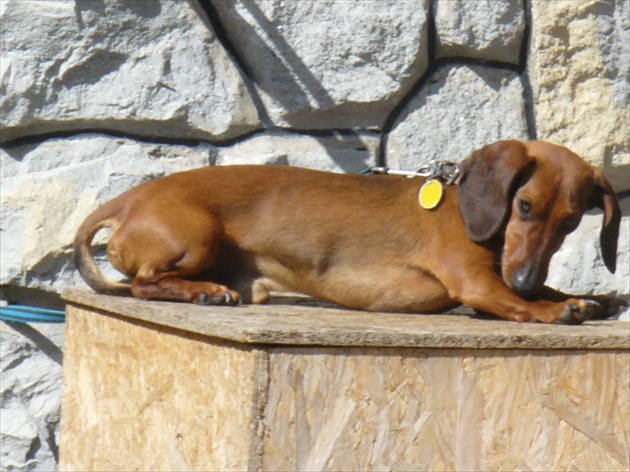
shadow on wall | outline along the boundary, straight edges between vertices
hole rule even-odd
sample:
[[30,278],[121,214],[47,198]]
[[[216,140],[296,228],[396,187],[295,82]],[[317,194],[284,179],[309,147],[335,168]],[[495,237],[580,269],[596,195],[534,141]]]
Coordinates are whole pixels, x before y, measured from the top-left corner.
[[[243,2],[243,6],[250,12],[252,16],[264,31],[282,57],[280,57],[270,48],[266,47],[264,38],[258,35],[255,29],[239,16],[239,25],[244,32],[244,36],[256,37],[258,46],[266,49],[264,55],[268,58],[274,58],[272,70],[269,71],[274,77],[281,78],[281,88],[271,87],[265,88],[265,81],[257,80],[257,84],[282,104],[284,109],[290,112],[306,109],[310,111],[316,110],[310,105],[309,96],[322,108],[326,109],[334,106],[335,102],[327,91],[277,30],[265,16],[256,3],[252,2]],[[291,79],[295,74],[296,80]],[[233,14],[238,15],[235,9]]]
[[[274,77],[273,86],[268,86],[269,81],[257,79],[255,72],[246,59],[233,44],[220,19],[220,15],[210,0],[199,0],[218,38],[238,65],[247,82],[250,93],[254,96],[258,111],[264,126],[270,130],[276,127],[269,115],[253,83],[279,103],[287,111],[286,120],[291,124],[291,113],[307,114],[312,111],[316,111],[322,116],[322,110],[330,110],[331,117],[339,113],[339,107],[326,89],[260,9],[256,2],[243,2],[242,4],[256,21],[276,50],[269,48],[265,40],[234,8],[230,9],[231,16],[238,22],[238,31],[242,36],[255,39],[256,47],[265,50],[261,53],[271,64],[268,73]],[[350,129],[324,130],[292,128],[286,131],[298,134],[308,135],[318,140],[331,159],[335,161],[344,172],[356,172],[356,168],[344,161],[335,159],[335,151],[341,146],[359,151],[368,150],[369,146],[357,131]],[[345,113],[353,113],[351,103]],[[318,108],[311,105],[311,101],[315,102]],[[376,156],[383,154],[377,149]]]

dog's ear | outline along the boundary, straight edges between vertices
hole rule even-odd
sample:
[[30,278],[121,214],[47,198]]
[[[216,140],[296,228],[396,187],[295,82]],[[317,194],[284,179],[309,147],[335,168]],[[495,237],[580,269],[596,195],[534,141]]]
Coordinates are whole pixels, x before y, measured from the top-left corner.
[[512,196],[517,182],[527,169],[532,169],[535,164],[535,160],[527,154],[526,147],[520,141],[509,140],[496,142],[476,151],[462,163],[462,175],[459,185],[459,205],[468,236],[474,241],[479,242],[488,240],[499,231],[510,209]]
[[617,246],[621,216],[621,212],[617,196],[611,185],[604,175],[603,171],[599,169],[594,170],[595,195],[593,205],[604,210],[604,218],[600,236],[600,243],[602,256],[607,269],[613,274],[616,269],[616,260]]

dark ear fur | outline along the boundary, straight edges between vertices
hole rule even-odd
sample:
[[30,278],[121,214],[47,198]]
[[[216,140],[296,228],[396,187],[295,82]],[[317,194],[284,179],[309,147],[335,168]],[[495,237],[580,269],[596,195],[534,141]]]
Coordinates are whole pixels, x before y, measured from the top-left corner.
[[616,260],[617,246],[621,216],[621,212],[618,200],[614,190],[600,169],[595,169],[594,174],[594,181],[596,188],[596,195],[593,205],[603,209],[604,211],[604,218],[600,236],[600,243],[602,256],[607,269],[613,274],[616,269]]
[[518,177],[531,165],[535,163],[534,159],[527,155],[526,147],[520,142],[515,140],[508,140],[491,144],[475,152],[462,163],[462,175],[459,185],[459,201],[460,209],[468,235],[473,241],[480,242],[488,240],[498,232],[510,210],[512,189]]

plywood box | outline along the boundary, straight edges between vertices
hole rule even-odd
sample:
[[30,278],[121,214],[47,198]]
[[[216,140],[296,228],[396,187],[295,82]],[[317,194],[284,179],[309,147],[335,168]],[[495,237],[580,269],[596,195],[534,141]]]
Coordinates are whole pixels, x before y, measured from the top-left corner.
[[628,470],[630,459],[630,333],[628,322],[589,322],[582,326],[551,326],[513,323],[465,316],[376,314],[295,304],[214,308],[104,296],[76,289],[65,294],[69,304],[64,365],[60,470],[278,470]]

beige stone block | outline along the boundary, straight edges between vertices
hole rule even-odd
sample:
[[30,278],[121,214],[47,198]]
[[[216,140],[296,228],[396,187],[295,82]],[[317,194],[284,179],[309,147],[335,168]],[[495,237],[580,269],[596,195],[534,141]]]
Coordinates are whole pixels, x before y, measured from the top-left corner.
[[95,134],[87,134],[68,138],[50,139],[36,145],[28,144],[0,150],[0,161],[2,168],[2,184],[0,188],[0,214],[2,218],[2,265],[0,269],[0,284],[26,286],[59,292],[77,276],[74,266],[70,261],[72,254],[71,246],[78,226],[98,206],[144,181],[187,169],[201,167],[209,163],[211,146],[205,145],[195,146],[150,144],[131,140]]
[[594,165],[604,168],[618,191],[630,189],[630,127],[628,69],[628,58],[630,54],[630,29],[628,23],[630,3],[626,1],[535,1],[531,3],[533,27],[528,71],[532,86],[537,131],[539,139],[549,140],[568,146]]

